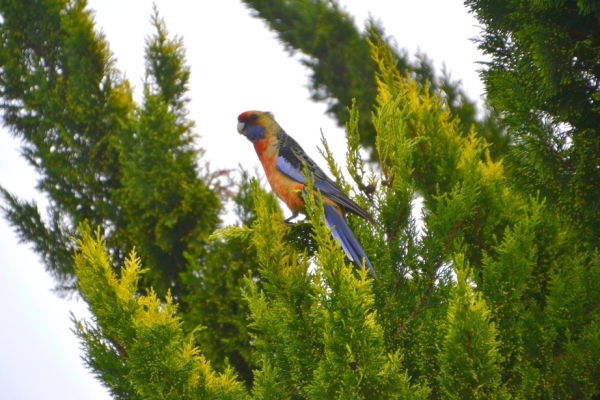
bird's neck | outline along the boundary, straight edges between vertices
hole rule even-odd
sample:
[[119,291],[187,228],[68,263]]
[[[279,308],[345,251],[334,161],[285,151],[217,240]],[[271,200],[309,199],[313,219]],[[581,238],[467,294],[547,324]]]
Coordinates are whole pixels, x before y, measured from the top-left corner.
[[276,162],[278,155],[278,148],[275,142],[273,142],[277,139],[267,137],[260,140],[255,141],[253,144],[258,157],[264,169],[267,176],[275,173],[276,167]]
[[259,140],[254,141],[253,144],[256,152],[261,161],[265,158],[276,158],[278,155],[278,149],[275,143],[276,139],[271,137],[266,137]]

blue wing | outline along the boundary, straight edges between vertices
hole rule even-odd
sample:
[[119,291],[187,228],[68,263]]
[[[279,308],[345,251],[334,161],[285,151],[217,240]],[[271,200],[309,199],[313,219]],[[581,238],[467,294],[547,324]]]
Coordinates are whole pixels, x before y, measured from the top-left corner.
[[304,183],[304,179],[302,175],[303,165],[306,165],[308,169],[314,176],[314,187],[322,192],[322,194],[335,202],[346,211],[352,212],[373,223],[375,223],[372,217],[342,191],[304,151],[297,142],[283,131],[280,131],[278,135],[279,143],[279,154],[276,163],[276,168],[281,172],[297,182]]
[[295,166],[283,156],[281,154],[277,157],[276,164],[276,168],[281,172],[297,182],[304,183],[304,178],[302,175],[302,171]]
[[[322,194],[335,202],[343,209],[354,213],[374,223],[372,217],[345,194],[313,161],[293,138],[281,131],[279,135],[279,153],[276,163],[276,167],[279,171],[297,182],[304,183],[302,172],[303,166],[306,165],[308,169],[314,176],[314,187],[320,190]],[[366,265],[375,279],[379,279],[371,263],[358,242],[343,216],[337,212],[334,206],[325,203],[324,208],[326,222],[333,235],[341,245],[348,258],[355,263],[358,267],[362,268],[362,258]]]

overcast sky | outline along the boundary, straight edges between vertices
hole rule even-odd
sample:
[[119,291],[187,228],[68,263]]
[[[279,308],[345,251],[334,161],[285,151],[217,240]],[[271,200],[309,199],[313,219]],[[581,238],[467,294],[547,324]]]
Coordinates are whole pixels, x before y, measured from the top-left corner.
[[[260,20],[250,17],[249,12],[238,0],[190,1],[175,0],[154,0],[160,13],[165,18],[169,32],[184,37],[188,63],[191,67],[190,118],[197,122],[198,146],[207,150],[202,162],[210,162],[211,168],[236,168],[239,163],[251,171],[258,163],[253,148],[236,130],[237,114],[252,109],[272,111],[287,133],[296,138],[313,159],[323,163],[316,149],[322,129],[339,161],[344,155],[344,134],[324,112],[327,106],[311,102],[306,87],[309,72],[295,59],[289,57]],[[51,290],[55,284],[28,245],[19,243],[6,221],[0,219],[0,302],[5,305],[0,308],[0,398],[7,400],[48,399],[109,399],[108,393],[82,364],[80,346],[71,330],[70,311],[78,318],[90,318],[83,301],[59,299]],[[453,78],[460,79],[472,99],[479,99],[484,90],[478,76],[476,62],[484,59],[469,39],[478,35],[477,21],[468,13],[460,0],[368,0],[341,0],[341,4],[352,14],[360,28],[370,14],[383,22],[387,32],[413,55],[419,48],[433,59],[438,70],[445,63]],[[95,10],[96,29],[104,33],[117,60],[117,66],[131,82],[139,101],[144,71],[144,39],[153,32],[149,20],[153,3],[148,0],[90,0],[90,7]],[[19,155],[19,144],[4,129],[0,131],[0,185],[24,199],[35,199],[43,205],[44,199],[35,192],[36,174]]]

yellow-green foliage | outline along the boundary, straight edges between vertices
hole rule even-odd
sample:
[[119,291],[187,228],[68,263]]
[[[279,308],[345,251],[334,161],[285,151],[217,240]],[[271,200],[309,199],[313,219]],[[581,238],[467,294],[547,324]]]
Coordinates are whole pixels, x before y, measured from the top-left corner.
[[[259,398],[291,397],[360,399],[365,398],[422,398],[427,391],[411,387],[401,365],[399,354],[386,354],[383,344],[383,330],[378,324],[373,306],[372,282],[364,268],[357,277],[354,266],[346,262],[345,256],[325,225],[319,198],[307,197],[307,212],[313,223],[313,238],[317,245],[314,259],[309,258],[307,254],[299,254],[285,240],[287,227],[281,223],[281,216],[268,205],[269,199],[261,191],[255,190],[258,218],[252,230],[251,242],[256,248],[262,266],[263,290],[258,290],[255,282],[247,279],[249,290],[247,297],[252,312],[251,327],[258,332],[254,334],[257,352],[265,367],[255,383],[254,394]],[[310,268],[315,268],[314,273],[309,273]]]
[[[346,163],[353,185],[345,180],[324,139],[322,155],[336,180],[355,200],[376,218],[375,226],[349,215],[349,223],[381,278],[375,282],[367,271],[351,264],[325,224],[320,194],[305,197],[308,221],[290,227],[282,223],[283,216],[274,197],[263,190],[256,179],[247,188],[255,214],[245,225],[226,227],[216,231],[211,239],[224,243],[235,240],[254,252],[259,274],[249,267],[240,291],[249,308],[248,329],[252,351],[245,354],[253,367],[254,381],[249,392],[235,381],[231,369],[216,375],[189,338],[184,335],[171,297],[160,302],[151,290],[146,297],[136,292],[141,262],[131,255],[118,279],[100,241],[84,230],[75,263],[80,289],[96,318],[93,324],[78,323],[78,333],[85,341],[88,363],[116,396],[134,398],[250,397],[260,399],[377,399],[548,398],[589,397],[599,391],[600,352],[599,273],[597,253],[577,245],[577,230],[535,195],[526,199],[512,189],[501,161],[492,161],[483,135],[465,133],[448,110],[444,99],[421,88],[411,76],[400,75],[386,46],[379,42],[371,47],[380,69],[378,77],[378,103],[372,118],[377,135],[376,146],[381,164],[369,171],[360,154],[357,110],[350,109]],[[421,219],[413,211],[418,199],[422,199]],[[311,177],[306,173],[307,193],[313,193]]]
[[93,236],[88,227],[81,228],[81,237],[75,257],[75,265],[79,290],[95,317],[92,323],[77,321],[76,332],[89,350],[86,360],[116,398],[161,399],[191,399],[206,398],[237,399],[245,397],[245,389],[235,378],[231,369],[222,374],[213,373],[208,363],[193,344],[193,336],[184,336],[179,318],[175,315],[176,307],[170,295],[162,302],[151,289],[147,295],[138,294],[137,284],[142,273],[141,262],[133,251],[128,258],[118,278],[106,253],[106,249],[98,230]]
[[457,284],[452,293],[445,329],[445,339],[441,345],[440,360],[440,380],[442,397],[446,399],[475,399],[479,398],[494,399],[508,398],[505,388],[501,387],[500,361],[501,361],[496,340],[497,331],[494,324],[490,322],[490,313],[480,293],[474,292],[473,281],[468,277],[469,269],[462,254],[457,254],[454,260],[454,268],[457,273]]
[[[240,224],[213,232],[221,205],[211,174],[198,175],[198,151],[193,145],[192,121],[186,118],[188,74],[182,40],[169,38],[164,23],[155,14],[156,33],[146,45],[147,80],[142,105],[134,105],[129,84],[115,68],[105,39],[95,31],[85,0],[0,1],[2,121],[24,142],[24,155],[41,172],[40,188],[52,199],[48,221],[43,220],[35,204],[21,201],[0,188],[6,214],[24,240],[31,242],[65,290],[75,284],[94,316],[91,321],[75,321],[88,365],[116,399],[256,398],[267,399],[513,398],[534,399],[591,398],[600,394],[600,280],[597,142],[594,101],[572,102],[537,94],[532,64],[505,56],[492,78],[496,103],[520,138],[507,160],[484,140],[489,137],[497,145],[509,142],[499,129],[480,123],[460,117],[457,93],[427,86],[417,69],[398,66],[391,50],[372,32],[371,50],[378,72],[373,86],[343,92],[347,101],[334,104],[336,115],[350,102],[347,93],[360,93],[350,110],[347,127],[346,180],[324,139],[322,155],[338,184],[376,219],[374,225],[349,214],[348,222],[377,272],[380,281],[350,263],[324,223],[320,195],[306,197],[308,221],[288,227],[275,199],[255,181],[242,178],[235,198]],[[266,1],[290,12],[276,15],[281,28],[295,15],[353,31],[349,19],[340,26],[335,1]],[[317,41],[321,59],[335,62],[313,64],[322,72],[349,59],[333,56],[348,49],[324,27],[316,36],[337,47],[332,54]],[[542,20],[524,8],[506,18],[534,18],[537,28],[524,23],[521,40],[533,34],[537,44]],[[71,238],[80,222],[107,227],[105,243],[83,225],[73,259]],[[360,146],[366,125],[377,156],[378,166],[365,163]],[[573,83],[593,84],[586,74],[573,74],[576,79],[556,80],[557,90],[571,93]],[[360,69],[348,74],[323,74],[319,77],[348,78],[356,84]],[[553,2],[544,2],[543,13],[562,20]],[[344,35],[360,41],[359,62],[368,46],[361,35]],[[135,252],[125,256],[135,244],[147,270],[143,271]],[[491,52],[503,48],[494,30]],[[588,104],[585,116],[572,111],[579,104]],[[517,74],[529,75],[529,86],[520,85]],[[308,37],[315,37],[311,24],[301,25]],[[591,21],[591,6],[579,9]],[[559,69],[568,75],[576,66]]]

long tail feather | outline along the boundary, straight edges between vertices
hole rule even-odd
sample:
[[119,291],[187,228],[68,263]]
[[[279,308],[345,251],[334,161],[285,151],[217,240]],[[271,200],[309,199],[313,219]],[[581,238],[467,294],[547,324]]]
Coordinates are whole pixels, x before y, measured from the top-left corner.
[[338,213],[332,205],[325,204],[324,207],[326,222],[329,228],[333,227],[332,234],[340,243],[344,251],[350,260],[352,260],[358,267],[362,268],[362,259],[364,258],[366,265],[375,279],[378,280],[378,277],[371,263],[358,242],[343,216]]

